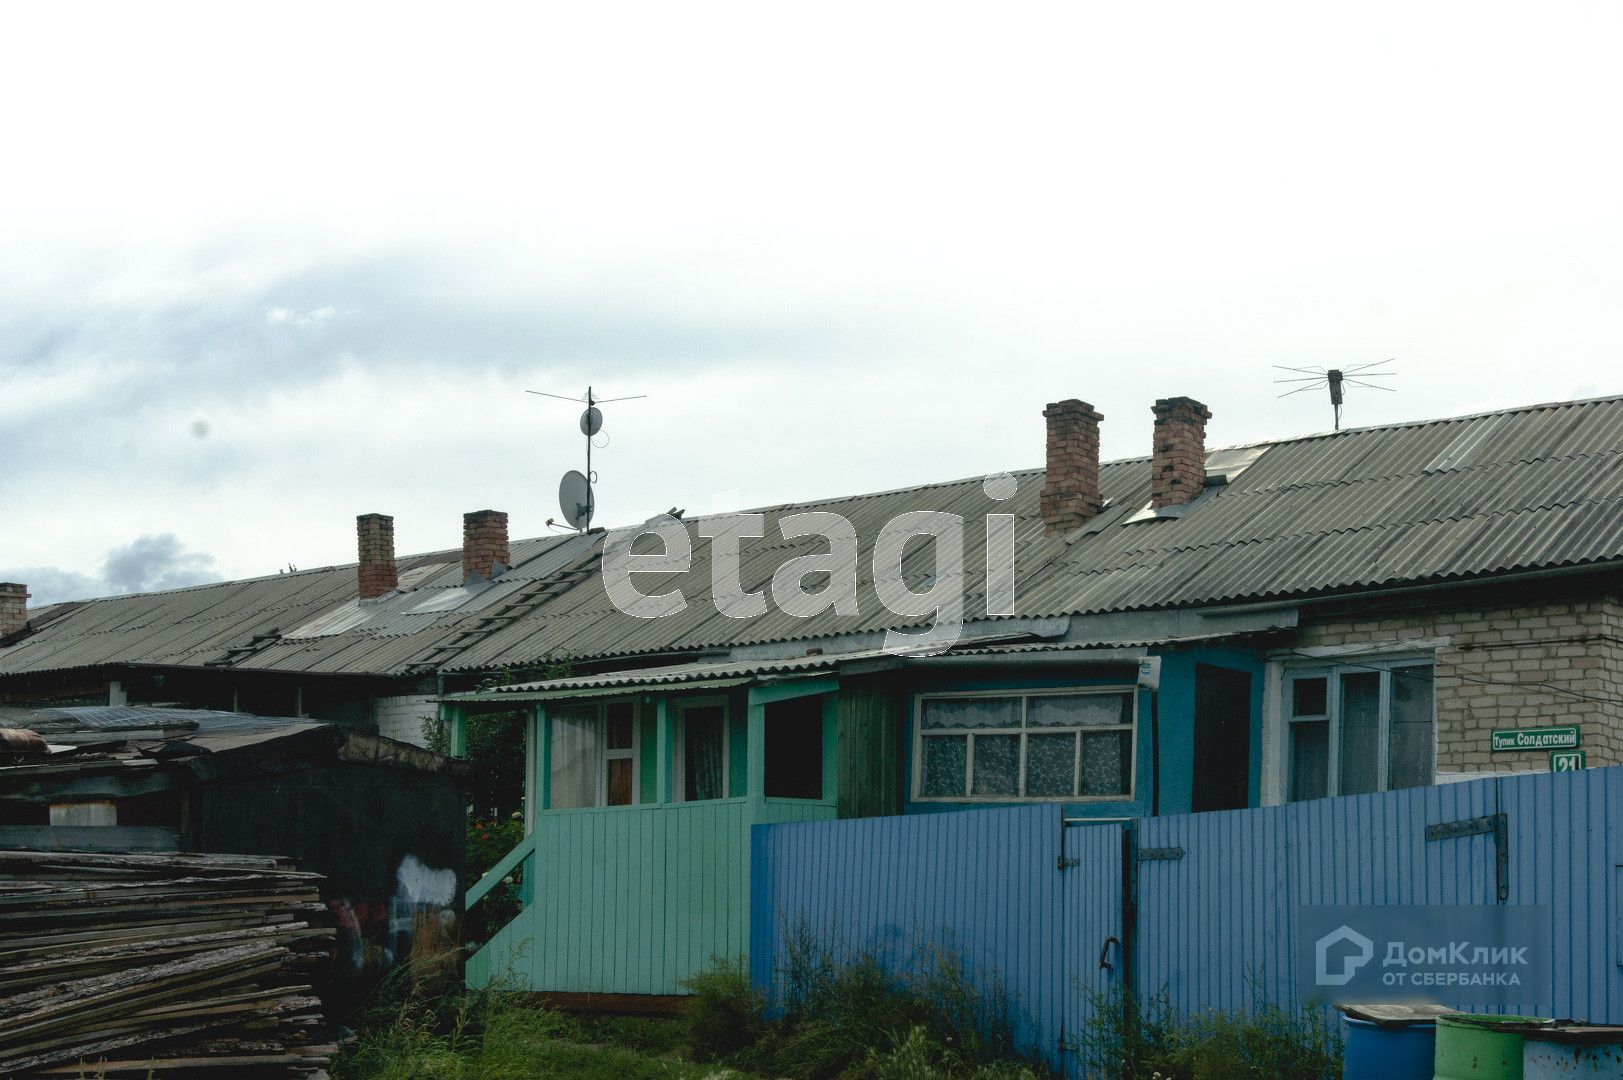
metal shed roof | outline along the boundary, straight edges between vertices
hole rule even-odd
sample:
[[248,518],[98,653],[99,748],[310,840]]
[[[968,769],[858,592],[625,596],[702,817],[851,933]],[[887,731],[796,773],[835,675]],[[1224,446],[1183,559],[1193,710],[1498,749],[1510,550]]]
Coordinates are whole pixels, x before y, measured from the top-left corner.
[[[1017,492],[1005,502],[988,497],[981,478],[765,508],[766,537],[743,544],[739,578],[746,591],[765,589],[784,560],[823,551],[819,538],[783,540],[777,523],[790,514],[830,510],[852,521],[861,542],[858,615],[799,618],[774,609],[748,620],[727,617],[710,600],[709,544],[697,541],[688,573],[638,579],[645,593],[681,586],[688,606],[664,619],[637,619],[614,608],[597,571],[603,533],[515,542],[515,567],[494,584],[464,588],[456,550],[401,559],[403,591],[376,602],[358,603],[353,565],[163,593],[111,598],[36,611],[35,632],[0,652],[0,675],[65,668],[133,664],[390,675],[429,670],[478,671],[537,663],[549,655],[602,658],[733,648],[926,625],[930,619],[895,616],[880,603],[872,582],[871,545],[884,523],[910,510],[956,513],[965,519],[964,619],[984,618],[984,515],[1013,512],[1017,520],[1017,616],[1034,617],[1193,607],[1355,592],[1377,588],[1623,561],[1623,398],[1617,397],[1317,435],[1213,452],[1212,459],[1237,463],[1179,517],[1131,521],[1148,502],[1149,461],[1142,458],[1106,463],[1100,470],[1104,512],[1070,537],[1044,537],[1039,509],[1040,469],[1016,472]],[[919,544],[903,564],[903,575],[914,587],[933,570],[933,552]]]
[[139,706],[88,706],[84,707],[0,708],[0,726],[19,726],[43,736],[52,748],[43,754],[9,754],[0,763],[0,784],[41,771],[58,772],[161,761],[199,764],[205,758],[278,744],[288,753],[336,753],[340,760],[409,770],[463,774],[466,764],[409,744],[306,718],[263,716],[221,711]]
[[476,701],[542,700],[553,697],[569,698],[673,686],[704,688],[800,678],[835,671],[870,673],[908,665],[970,659],[991,663],[999,659],[1026,659],[1039,654],[1075,654],[1072,663],[1132,664],[1147,651],[1143,648],[1093,647],[1080,643],[1037,642],[1020,644],[978,645],[971,643],[955,649],[867,649],[775,659],[704,661],[501,685],[485,690],[447,695],[445,700]]

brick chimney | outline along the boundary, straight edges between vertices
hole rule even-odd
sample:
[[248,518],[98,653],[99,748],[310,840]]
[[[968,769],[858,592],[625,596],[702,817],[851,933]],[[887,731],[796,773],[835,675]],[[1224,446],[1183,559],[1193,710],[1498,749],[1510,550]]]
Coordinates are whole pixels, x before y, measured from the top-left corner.
[[500,571],[508,568],[511,560],[508,537],[508,514],[493,510],[483,510],[465,514],[462,566],[465,580],[472,576],[487,580],[493,579]]
[[1205,483],[1205,424],[1212,414],[1202,403],[1186,396],[1156,400],[1153,409],[1155,417],[1151,473],[1151,506],[1156,508],[1188,502],[1201,492]]
[[1048,404],[1044,412],[1047,423],[1046,475],[1040,501],[1046,535],[1065,533],[1084,523],[1098,513],[1102,505],[1099,489],[1099,422],[1104,418],[1089,404],[1074,398]]
[[27,602],[30,595],[25,585],[17,583],[0,583],[0,638],[5,638],[22,631],[27,628]]
[[357,516],[358,570],[359,599],[370,600],[387,594],[399,587],[394,548],[394,525],[392,516],[374,513]]

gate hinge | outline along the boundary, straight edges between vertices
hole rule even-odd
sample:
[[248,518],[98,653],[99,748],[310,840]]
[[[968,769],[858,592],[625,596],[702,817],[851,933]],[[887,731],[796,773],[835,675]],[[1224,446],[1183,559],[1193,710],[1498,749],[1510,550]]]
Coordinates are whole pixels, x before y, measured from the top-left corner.
[[1151,861],[1174,861],[1182,859],[1185,853],[1183,847],[1176,847],[1150,848],[1140,848],[1135,853],[1135,859],[1140,862]]
[[1509,882],[1508,817],[1504,812],[1491,815],[1427,825],[1424,834],[1427,841],[1443,840],[1478,835],[1490,835],[1494,838],[1495,860],[1496,898],[1501,903],[1508,903],[1510,891]]
[[1067,869],[1074,868],[1080,865],[1080,859],[1076,857],[1067,857],[1062,855],[1058,857],[1057,869],[1062,871]]
[[1494,815],[1426,825],[1425,838],[1429,841],[1440,840],[1480,834],[1490,834],[1495,831],[1496,819]]

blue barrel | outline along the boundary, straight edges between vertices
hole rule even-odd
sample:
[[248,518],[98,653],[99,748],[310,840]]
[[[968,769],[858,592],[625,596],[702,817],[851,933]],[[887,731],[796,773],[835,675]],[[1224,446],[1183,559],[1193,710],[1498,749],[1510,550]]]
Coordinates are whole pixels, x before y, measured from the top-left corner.
[[1433,1080],[1435,1024],[1419,1022],[1396,1026],[1381,1026],[1371,1022],[1345,1017],[1345,1040],[1343,1080]]
[[1574,1030],[1530,1033],[1526,1036],[1523,1053],[1524,1080],[1618,1080],[1623,1077],[1623,1029],[1613,1028],[1603,1031],[1587,1032]]

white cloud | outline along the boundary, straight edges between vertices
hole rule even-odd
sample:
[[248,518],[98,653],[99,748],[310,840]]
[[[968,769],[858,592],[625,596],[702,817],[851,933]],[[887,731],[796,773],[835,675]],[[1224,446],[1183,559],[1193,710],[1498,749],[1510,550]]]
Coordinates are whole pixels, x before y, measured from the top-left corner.
[[187,549],[173,532],[156,535],[144,535],[108,551],[102,561],[100,574],[88,574],[55,566],[26,566],[0,570],[0,580],[21,582],[29,587],[31,606],[117,594],[179,588],[221,579],[211,556]]
[[271,26],[228,6],[102,8],[91,36],[70,12],[39,4],[14,14],[0,93],[35,105],[0,116],[0,138],[23,167],[5,173],[0,256],[0,562],[100,575],[108,537],[181,532],[232,575],[350,559],[355,512],[396,512],[402,550],[455,545],[461,511],[489,505],[512,510],[517,533],[541,533],[561,471],[583,464],[572,412],[522,395],[523,388],[649,392],[649,401],[610,407],[600,489],[606,523],[739,489],[749,505],[1038,465],[1043,402],[1080,395],[1104,411],[1107,455],[1143,453],[1153,398],[1187,392],[1211,405],[1216,443],[1324,429],[1329,407],[1313,393],[1276,401],[1272,364],[1335,366],[1396,355],[1398,394],[1349,394],[1348,422],[1371,423],[1620,390],[1615,359],[1623,347],[1623,147],[1606,138],[1623,77],[1612,56],[1623,8],[1570,4],[1528,18],[1479,6],[1364,4],[1354,13],[1292,4],[1188,5],[821,5],[815,19],[783,6],[737,3],[632,8],[510,6],[464,21],[297,6]]

